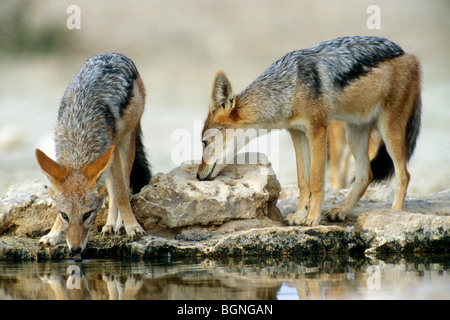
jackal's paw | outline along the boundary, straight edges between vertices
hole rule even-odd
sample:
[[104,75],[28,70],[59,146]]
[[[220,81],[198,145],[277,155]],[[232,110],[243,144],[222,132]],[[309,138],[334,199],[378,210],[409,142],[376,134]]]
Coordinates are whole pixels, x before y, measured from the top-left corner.
[[291,214],[286,217],[286,222],[291,226],[314,226],[319,224],[319,221],[314,220],[309,218],[308,216],[308,212],[303,212],[301,213],[295,213]]
[[126,233],[126,229],[124,225],[119,226],[121,227],[116,227],[116,234],[121,235],[125,235]]
[[320,219],[315,219],[308,217],[303,219],[302,219],[300,223],[301,226],[315,226],[319,225]]
[[136,240],[137,240],[141,237],[146,235],[146,233],[144,229],[137,223],[130,226],[126,226],[125,228],[128,238],[133,241]]
[[38,245],[40,249],[43,249],[47,247],[51,247],[55,246],[59,243],[60,239],[60,235],[59,235],[48,234],[40,238]]
[[344,212],[339,209],[341,208],[332,208],[325,214],[326,218],[330,221],[339,222],[344,222],[347,214]]
[[109,224],[105,224],[107,225],[104,225],[101,232],[102,236],[104,236],[113,235],[114,233],[114,226]]
[[292,226],[295,225],[299,225],[302,219],[299,219],[297,214],[293,213],[288,215],[285,220],[286,221],[288,225]]

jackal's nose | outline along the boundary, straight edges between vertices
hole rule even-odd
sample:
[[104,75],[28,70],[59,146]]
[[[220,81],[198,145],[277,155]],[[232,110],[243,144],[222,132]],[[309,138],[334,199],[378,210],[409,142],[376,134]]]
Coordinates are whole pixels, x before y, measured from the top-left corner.
[[72,253],[75,254],[80,254],[82,250],[80,247],[72,247],[71,250]]

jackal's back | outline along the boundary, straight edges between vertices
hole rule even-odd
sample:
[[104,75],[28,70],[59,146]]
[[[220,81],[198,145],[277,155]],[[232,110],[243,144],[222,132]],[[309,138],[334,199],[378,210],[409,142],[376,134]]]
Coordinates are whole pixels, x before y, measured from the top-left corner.
[[341,90],[355,80],[364,75],[384,61],[404,54],[403,50],[396,44],[388,39],[370,36],[360,37],[344,37],[320,43],[312,48],[290,52],[276,61],[240,94],[243,96],[253,94],[261,88],[269,92],[286,94],[292,97],[297,84],[300,83],[309,89],[314,98],[318,97],[336,90]]
[[133,62],[125,56],[114,53],[107,53],[94,56],[86,61],[69,85],[65,92],[60,104],[56,134],[56,154],[59,163],[74,169],[79,169],[92,162],[105,152],[111,144],[115,134],[116,121],[122,116],[133,95],[133,83],[137,76],[138,72]]

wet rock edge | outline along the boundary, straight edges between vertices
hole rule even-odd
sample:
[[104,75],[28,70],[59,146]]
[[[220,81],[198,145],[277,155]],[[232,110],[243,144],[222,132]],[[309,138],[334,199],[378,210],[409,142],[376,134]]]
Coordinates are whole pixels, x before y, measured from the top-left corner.
[[[156,259],[164,257],[182,258],[197,257],[232,257],[255,256],[280,257],[285,256],[357,256],[364,255],[377,258],[387,258],[396,254],[413,255],[450,253],[450,190],[440,192],[417,198],[411,197],[405,201],[405,211],[390,210],[390,200],[369,196],[361,200],[346,223],[329,223],[322,221],[325,225],[314,227],[291,227],[265,217],[230,221],[221,226],[194,226],[187,228],[162,231],[161,229],[148,230],[148,235],[137,241],[128,241],[125,236],[117,236],[103,237],[94,231],[89,239],[88,247],[83,255],[84,259],[108,258],[121,259]],[[0,260],[13,260],[17,261],[73,259],[63,239],[56,247],[41,249],[38,246],[39,237],[49,231],[51,225],[43,224],[42,231],[18,237],[13,230],[4,230],[0,237]],[[38,209],[47,216],[51,210],[51,203],[38,192],[23,201],[23,209],[26,214]],[[290,213],[297,200],[296,196],[284,196],[277,204],[283,217]],[[342,200],[345,195],[340,191],[328,191],[324,204],[324,210]]]

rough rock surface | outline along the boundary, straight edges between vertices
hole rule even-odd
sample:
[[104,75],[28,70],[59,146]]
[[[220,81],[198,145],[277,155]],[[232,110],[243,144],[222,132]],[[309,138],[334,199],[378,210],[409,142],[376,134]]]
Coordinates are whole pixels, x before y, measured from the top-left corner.
[[159,237],[147,237],[126,246],[127,255],[148,258],[170,255],[176,257],[200,256],[207,257],[240,256],[280,256],[338,254],[351,254],[361,248],[361,244],[351,232],[340,227],[332,227],[321,226],[308,228],[282,227],[255,228],[223,235],[212,234],[210,238],[202,241],[184,241],[163,239]]
[[196,225],[220,225],[229,220],[242,219],[251,219],[263,216],[268,216],[277,221],[283,221],[276,205],[281,187],[275,175],[260,174],[270,169],[270,164],[261,164],[238,164],[228,165],[218,177],[210,181],[200,181],[196,179],[198,165],[184,164],[166,174],[159,174],[153,177],[150,184],[142,189],[140,193],[134,196],[132,200],[133,211],[137,213],[137,218],[143,225],[144,229],[150,228],[152,224],[157,224],[163,227],[175,228]]
[[20,237],[33,237],[42,235],[45,230],[50,230],[54,219],[56,217],[53,202],[48,195],[48,188],[44,183],[35,181],[31,181],[16,185],[11,186],[9,191],[5,198],[0,200],[0,235],[3,233],[13,233]]
[[366,245],[366,254],[375,253],[414,252],[437,252],[450,251],[450,216],[440,216],[389,210],[379,210],[377,211],[363,213],[358,219],[356,232]]
[[[418,198],[407,198],[403,212],[390,210],[393,191],[387,184],[370,187],[363,198],[354,209],[345,223],[330,223],[323,219],[319,227],[286,227],[280,218],[294,212],[298,201],[297,187],[285,186],[277,203],[280,186],[275,176],[261,176],[257,171],[268,167],[264,164],[252,165],[229,166],[217,180],[200,182],[195,179],[195,166],[183,165],[167,174],[158,174],[142,192],[132,198],[132,205],[139,221],[147,231],[147,236],[131,243],[122,236],[101,237],[98,232],[105,221],[106,210],[102,210],[97,217],[83,258],[124,258],[131,257],[152,258],[164,256],[190,257],[194,256],[205,257],[258,255],[273,256],[289,255],[293,256],[334,254],[341,255],[375,254],[431,252],[450,252],[450,190]],[[42,250],[38,248],[38,238],[49,231],[56,215],[45,184],[41,182],[28,182],[11,187],[6,197],[0,200],[0,259],[27,260],[58,259],[71,259],[70,254],[64,241],[54,248]],[[344,199],[349,190],[327,189],[322,211],[337,206]]]

